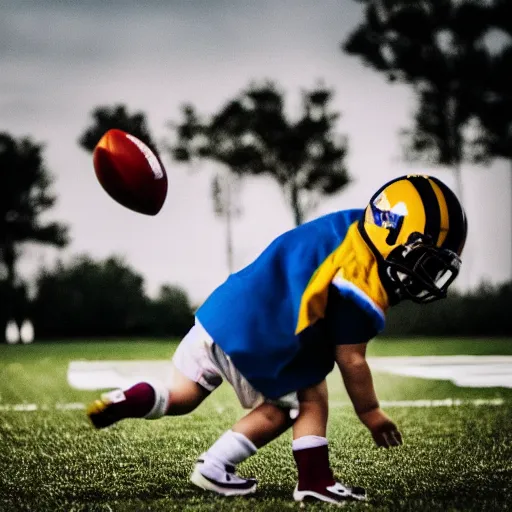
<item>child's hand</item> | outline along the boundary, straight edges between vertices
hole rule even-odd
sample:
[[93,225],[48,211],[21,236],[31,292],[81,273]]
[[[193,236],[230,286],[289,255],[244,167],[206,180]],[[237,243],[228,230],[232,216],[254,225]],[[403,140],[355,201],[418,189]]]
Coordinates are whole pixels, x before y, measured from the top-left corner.
[[387,448],[401,445],[403,442],[401,434],[393,421],[379,408],[358,415],[361,421],[370,431],[377,446]]

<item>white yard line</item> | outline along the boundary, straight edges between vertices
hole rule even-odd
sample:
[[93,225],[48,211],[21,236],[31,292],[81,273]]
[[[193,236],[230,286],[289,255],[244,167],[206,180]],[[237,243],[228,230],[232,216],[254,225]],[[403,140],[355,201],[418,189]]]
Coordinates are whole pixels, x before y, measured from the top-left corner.
[[[425,399],[421,400],[385,401],[378,401],[382,407],[392,407],[405,408],[414,407],[419,408],[442,407],[475,406],[500,406],[506,403],[502,398],[490,399],[475,399],[469,400],[446,398],[448,399],[428,400]],[[336,401],[330,401],[329,403],[330,407],[340,407],[351,406],[350,402]]]
[[[492,399],[477,399],[467,400],[447,398],[448,399],[430,400],[415,400],[393,401],[380,401],[381,406],[386,407],[398,407],[402,408],[415,407],[421,408],[438,407],[478,406],[500,406],[505,404],[504,400],[500,398]],[[24,412],[47,411],[56,410],[60,411],[67,410],[84,410],[87,404],[76,402],[71,403],[58,403],[50,406],[46,405],[40,406],[36,404],[0,404],[0,412]],[[351,406],[350,402],[338,401],[329,401],[330,407],[338,408]],[[217,413],[221,414],[226,410],[222,407],[215,407]]]
[[30,412],[39,411],[62,410],[84,410],[87,404],[74,402],[72,403],[60,403],[49,405],[45,404],[43,405],[22,403],[20,404],[0,404],[0,412]]
[[499,387],[512,388],[512,356],[485,356],[459,355],[457,356],[427,356],[381,357],[369,358],[369,363],[373,370],[402,376],[436,380],[447,380],[460,387],[482,388]]
[[[403,376],[450,381],[459,386],[476,388],[503,387],[512,388],[512,356],[460,356],[375,357],[368,360],[373,371],[390,373]],[[72,388],[88,390],[126,387],[137,381],[155,378],[164,382],[168,380],[172,372],[169,361],[73,361],[69,364],[67,376],[68,383]],[[502,398],[467,400],[449,398],[445,399],[427,400],[381,401],[382,407],[446,407],[469,406],[499,406],[505,403]],[[0,402],[0,412],[22,412],[64,410],[82,410],[86,407],[84,403],[31,404],[27,403],[5,404]],[[331,407],[349,407],[349,402],[331,401]],[[221,415],[225,409],[218,405],[214,409]]]
[[[372,369],[376,372],[383,372],[408,377],[450,381],[460,387],[482,388],[497,387],[512,388],[512,356],[481,356],[459,355],[457,356],[414,356],[370,357],[368,361]],[[75,389],[94,390],[120,387],[125,388],[130,386],[139,381],[156,379],[163,382],[170,382],[172,373],[172,368],[169,361],[145,361],[74,361],[70,362],[67,375],[68,384]]]

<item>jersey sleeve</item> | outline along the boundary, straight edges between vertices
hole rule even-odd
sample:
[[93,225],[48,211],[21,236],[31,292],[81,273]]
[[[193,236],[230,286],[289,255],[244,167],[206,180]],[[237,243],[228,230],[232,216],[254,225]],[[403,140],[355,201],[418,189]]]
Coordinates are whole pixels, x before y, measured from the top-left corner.
[[355,301],[349,297],[343,296],[335,286],[330,285],[328,303],[326,313],[326,326],[328,330],[330,338],[335,345],[367,343],[378,334],[379,330],[372,316]]

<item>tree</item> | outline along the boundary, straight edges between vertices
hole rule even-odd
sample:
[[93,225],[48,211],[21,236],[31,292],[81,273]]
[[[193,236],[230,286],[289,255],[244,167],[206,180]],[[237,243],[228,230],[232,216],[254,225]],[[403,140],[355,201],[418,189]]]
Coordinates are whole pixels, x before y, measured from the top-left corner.
[[321,86],[304,92],[302,109],[297,119],[288,119],[284,107],[284,95],[273,82],[261,85],[252,85],[230,100],[205,122],[201,121],[192,105],[186,105],[183,110],[183,119],[177,124],[171,125],[177,135],[175,143],[171,143],[169,147],[172,156],[178,161],[187,162],[197,159],[204,159],[223,164],[234,176],[258,175],[267,174],[277,181],[283,190],[293,213],[295,224],[300,225],[321,196],[333,194],[341,190],[350,181],[344,162],[347,150],[346,138],[335,133],[335,125],[339,115],[330,110],[333,92]]
[[33,306],[33,322],[41,337],[62,338],[81,336],[112,336],[140,334],[143,330],[145,312],[148,304],[143,289],[143,278],[120,259],[112,257],[102,261],[95,261],[88,256],[78,256],[67,265],[60,262],[52,269],[43,269],[37,280],[37,292]]
[[158,298],[153,301],[145,295],[143,277],[119,257],[110,257],[104,260],[96,261],[87,255],[75,257],[69,264],[58,262],[53,269],[42,269],[37,280],[37,292],[33,304],[33,322],[40,337],[51,338],[134,336],[183,336],[193,324],[193,313],[186,293],[179,288],[166,285],[161,288]]
[[0,279],[3,273],[9,289],[13,290],[16,282],[16,263],[22,251],[23,244],[29,242],[60,247],[64,247],[68,242],[67,228],[63,224],[55,222],[42,222],[40,217],[55,205],[56,198],[51,192],[52,178],[43,161],[43,145],[32,142],[28,137],[18,140],[6,133],[0,133]]
[[493,58],[489,75],[492,81],[492,86],[479,105],[480,109],[478,115],[482,122],[485,134],[484,141],[487,156],[497,156],[512,160],[512,80],[510,71],[512,67],[512,44],[509,44]]
[[486,158],[500,157],[508,159],[512,166],[512,41],[512,4],[506,0],[497,0],[494,5],[491,21],[493,25],[504,36],[508,36],[508,41],[502,36],[503,44],[492,55],[491,63],[487,78],[489,86],[478,105],[479,110],[478,115],[483,127],[484,134],[482,138],[484,143],[485,154]]
[[458,186],[458,195],[462,196],[461,162],[466,159],[481,158],[481,134],[479,129],[472,140],[465,137],[466,128],[477,116],[477,106],[488,86],[488,76],[490,56],[483,39],[491,27],[491,6],[475,0],[423,0],[416,2],[401,0],[366,0],[366,13],[364,22],[352,33],[344,44],[344,48],[348,53],[362,57],[364,62],[378,71],[385,72],[391,81],[397,80],[412,85],[418,101],[412,128],[404,131],[406,158],[414,160],[424,159],[433,164],[453,166]]
[[92,152],[104,133],[111,129],[120,129],[138,138],[154,151],[156,152],[156,145],[153,141],[152,136],[148,127],[145,114],[141,112],[129,113],[124,105],[119,104],[114,106],[103,106],[95,108],[92,112],[93,123],[83,132],[78,141],[81,147],[88,152]]
[[482,337],[502,336],[507,337],[512,336],[512,318],[510,314],[510,302],[512,298],[512,281],[498,286],[482,285],[477,289],[469,293],[461,295],[451,291],[445,301],[437,301],[420,308],[410,301],[405,301],[390,309],[383,335],[392,337],[401,336],[428,336],[451,337],[455,336]]
[[150,310],[151,316],[151,330],[154,336],[168,336],[183,337],[194,324],[194,314],[187,294],[179,287],[168,285],[162,285],[160,289],[158,297],[152,301]]
[[489,16],[491,26],[497,31],[501,32],[501,44],[492,54],[486,78],[487,87],[482,99],[478,104],[479,109],[478,115],[483,124],[485,148],[488,156],[498,156],[512,160],[512,75],[510,71],[512,67],[512,4],[507,0],[494,0]]

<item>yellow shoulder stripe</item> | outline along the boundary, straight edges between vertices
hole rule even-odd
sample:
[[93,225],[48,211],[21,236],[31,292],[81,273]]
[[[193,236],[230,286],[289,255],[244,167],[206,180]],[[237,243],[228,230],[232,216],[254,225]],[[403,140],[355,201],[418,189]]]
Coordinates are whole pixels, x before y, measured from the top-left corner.
[[381,310],[386,311],[388,304],[388,297],[380,281],[375,257],[362,238],[355,222],[349,228],[343,241],[324,261],[313,274],[302,296],[295,334],[298,334],[325,316],[329,287],[336,275],[350,282],[370,298]]

